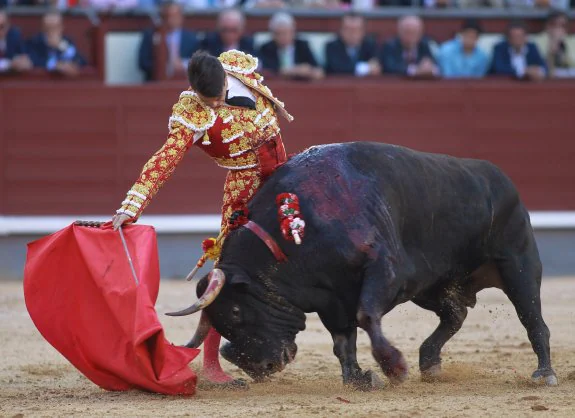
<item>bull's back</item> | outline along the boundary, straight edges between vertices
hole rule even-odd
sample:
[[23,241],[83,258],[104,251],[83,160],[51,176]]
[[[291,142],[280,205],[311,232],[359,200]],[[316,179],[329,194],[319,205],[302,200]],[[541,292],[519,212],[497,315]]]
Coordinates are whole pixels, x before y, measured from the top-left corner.
[[357,142],[312,147],[293,158],[287,163],[280,180],[285,190],[293,190],[302,196],[308,196],[314,214],[318,215],[318,221],[326,223],[336,222],[340,225],[356,225],[359,230],[369,231],[372,226],[379,226],[382,234],[392,229],[404,244],[422,248],[442,243],[447,247],[459,248],[472,237],[477,237],[489,232],[498,218],[520,203],[515,187],[505,174],[494,165],[486,161],[458,158],[440,154],[425,153],[394,145],[365,142]]

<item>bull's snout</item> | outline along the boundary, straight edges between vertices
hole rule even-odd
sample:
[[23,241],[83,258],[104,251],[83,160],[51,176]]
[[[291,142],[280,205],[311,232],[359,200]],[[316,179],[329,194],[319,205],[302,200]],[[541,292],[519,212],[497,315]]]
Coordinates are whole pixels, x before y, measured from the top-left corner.
[[256,360],[244,352],[240,351],[230,343],[226,343],[220,350],[222,357],[233,364],[239,367],[255,380],[259,380],[274,373],[284,370],[287,365],[294,360],[297,352],[297,344],[291,343],[278,350],[273,350],[272,353],[261,353],[264,360]]

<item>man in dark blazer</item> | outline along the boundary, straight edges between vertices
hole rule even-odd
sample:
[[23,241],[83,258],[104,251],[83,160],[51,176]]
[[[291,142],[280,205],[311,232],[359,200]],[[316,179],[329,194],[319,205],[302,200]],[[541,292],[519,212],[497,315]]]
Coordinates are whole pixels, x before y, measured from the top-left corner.
[[522,22],[512,22],[509,26],[507,35],[507,39],[499,43],[494,47],[491,68],[491,74],[505,75],[528,80],[540,80],[546,77],[546,65],[539,51],[534,43],[527,41],[527,35],[525,27]]
[[30,59],[25,53],[25,48],[23,39],[18,29],[10,26],[9,18],[6,11],[0,9],[0,72],[6,72],[10,71],[23,72],[32,68],[32,64]]
[[263,70],[289,78],[302,79],[310,80],[323,78],[324,74],[323,69],[319,67],[307,41],[296,38],[296,33],[295,22],[293,18],[290,14],[283,12],[278,12],[270,18],[269,28],[272,35],[273,39],[261,46],[259,53],[262,63]]
[[[185,73],[187,70],[187,64],[193,53],[199,49],[199,42],[195,33],[183,28],[184,18],[181,4],[170,2],[162,5],[162,23],[165,29],[165,39],[167,50],[166,74],[169,78],[178,73]],[[144,73],[146,81],[151,81],[154,77],[154,37],[155,31],[153,28],[144,31],[140,46],[138,59],[139,67]]]
[[35,68],[41,68],[67,76],[77,76],[81,67],[86,65],[86,62],[77,49],[72,40],[64,35],[64,28],[62,15],[58,12],[50,11],[43,16],[42,24],[43,26],[43,31],[28,41],[27,46],[27,50]]
[[201,49],[206,51],[212,55],[217,56],[226,51],[235,49],[255,56],[255,52],[253,38],[244,35],[245,27],[245,17],[241,11],[237,9],[225,9],[218,15],[217,31],[212,33],[207,34],[201,44]]
[[385,43],[380,51],[379,56],[380,63],[383,68],[383,72],[390,74],[406,75],[410,77],[427,78],[439,75],[439,70],[427,41],[423,36],[423,23],[419,17],[415,16],[406,16],[399,19],[398,24],[398,36]]
[[327,74],[344,74],[360,76],[379,74],[381,70],[376,58],[376,42],[371,38],[366,36],[365,31],[365,21],[362,16],[352,13],[343,16],[339,35],[336,40],[327,43],[325,50],[326,61],[325,68]]

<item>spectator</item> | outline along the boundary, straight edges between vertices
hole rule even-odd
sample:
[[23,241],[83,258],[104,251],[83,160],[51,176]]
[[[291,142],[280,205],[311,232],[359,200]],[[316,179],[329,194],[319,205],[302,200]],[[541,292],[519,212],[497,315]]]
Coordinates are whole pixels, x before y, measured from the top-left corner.
[[525,27],[522,22],[512,22],[508,28],[507,39],[499,43],[494,48],[491,69],[492,74],[513,76],[521,79],[534,80],[544,79],[546,72],[545,64],[542,57],[535,44],[527,41],[527,35]]
[[212,55],[217,56],[226,51],[235,49],[250,54],[255,55],[254,47],[252,38],[244,35],[245,27],[245,16],[240,10],[232,8],[223,10],[218,16],[217,31],[206,36],[202,43],[201,49],[205,50]]
[[395,74],[401,74],[413,77],[426,78],[435,76],[439,74],[439,70],[435,63],[431,50],[427,41],[423,39],[423,22],[418,16],[406,16],[399,19],[397,27],[398,33],[397,37],[385,43],[379,54],[380,63],[383,68],[384,73]]
[[380,74],[381,69],[376,58],[376,45],[374,40],[365,34],[365,19],[361,16],[353,13],[349,13],[342,18],[341,24],[340,33],[337,39],[327,44],[325,49],[326,63],[326,73],[331,74],[352,74],[358,76],[373,75]]
[[[178,73],[185,73],[187,70],[187,64],[192,55],[200,47],[195,33],[187,30],[183,28],[184,18],[182,8],[180,4],[174,2],[164,3],[161,10],[162,18],[162,23],[165,33],[165,39],[167,50],[166,74],[169,78]],[[144,32],[139,52],[139,67],[144,72],[146,81],[153,80],[154,64],[154,37],[155,31],[152,27]]]
[[245,4],[245,0],[183,0],[184,6],[194,9],[198,10],[210,8],[218,8],[220,9],[225,8],[229,8],[238,7],[243,4]]
[[19,30],[16,28],[10,26],[9,18],[7,12],[3,10],[0,10],[0,73],[9,72],[7,71],[24,72],[32,68],[32,64],[30,59],[25,53],[24,43]]
[[506,0],[505,7],[512,8],[529,8],[548,9],[550,8],[566,10],[569,8],[569,0]]
[[126,10],[135,8],[140,5],[139,0],[79,0],[78,3],[80,7],[92,8],[100,12],[107,11],[122,10]]
[[544,55],[549,74],[551,78],[564,77],[575,77],[575,58],[573,54],[574,51],[569,49],[567,42],[567,35],[568,17],[566,13],[561,11],[552,11],[548,17],[545,31],[536,37],[535,42],[539,49]]
[[86,64],[84,58],[80,55],[72,41],[63,34],[64,28],[62,16],[59,12],[48,12],[43,17],[42,23],[43,27],[43,31],[30,40],[27,48],[34,67],[47,69],[48,71],[55,72],[68,76],[74,76],[78,74],[80,68]]
[[446,78],[480,78],[485,75],[489,67],[489,57],[477,44],[480,35],[482,31],[478,21],[471,19],[464,22],[462,29],[458,37],[452,40],[446,42],[441,46],[439,56],[439,62],[442,75]]
[[272,33],[273,39],[260,47],[260,56],[262,60],[263,69],[289,78],[308,79],[321,79],[324,75],[323,70],[319,67],[307,41],[296,38],[296,30],[294,18],[290,14],[283,12],[278,12],[271,17],[269,24],[270,33]]

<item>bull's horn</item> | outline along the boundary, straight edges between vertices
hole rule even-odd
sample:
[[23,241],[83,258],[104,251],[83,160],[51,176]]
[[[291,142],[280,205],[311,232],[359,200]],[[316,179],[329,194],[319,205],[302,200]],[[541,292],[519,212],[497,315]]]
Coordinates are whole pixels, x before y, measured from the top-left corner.
[[211,323],[205,312],[206,311],[202,311],[199,324],[194,335],[190,341],[184,347],[193,348],[197,348],[203,343],[209,332],[211,328]]
[[212,270],[208,277],[208,285],[203,295],[191,306],[183,310],[177,312],[165,313],[169,316],[186,316],[198,312],[211,304],[217,297],[224,285],[225,281],[225,275],[223,271],[217,268]]

